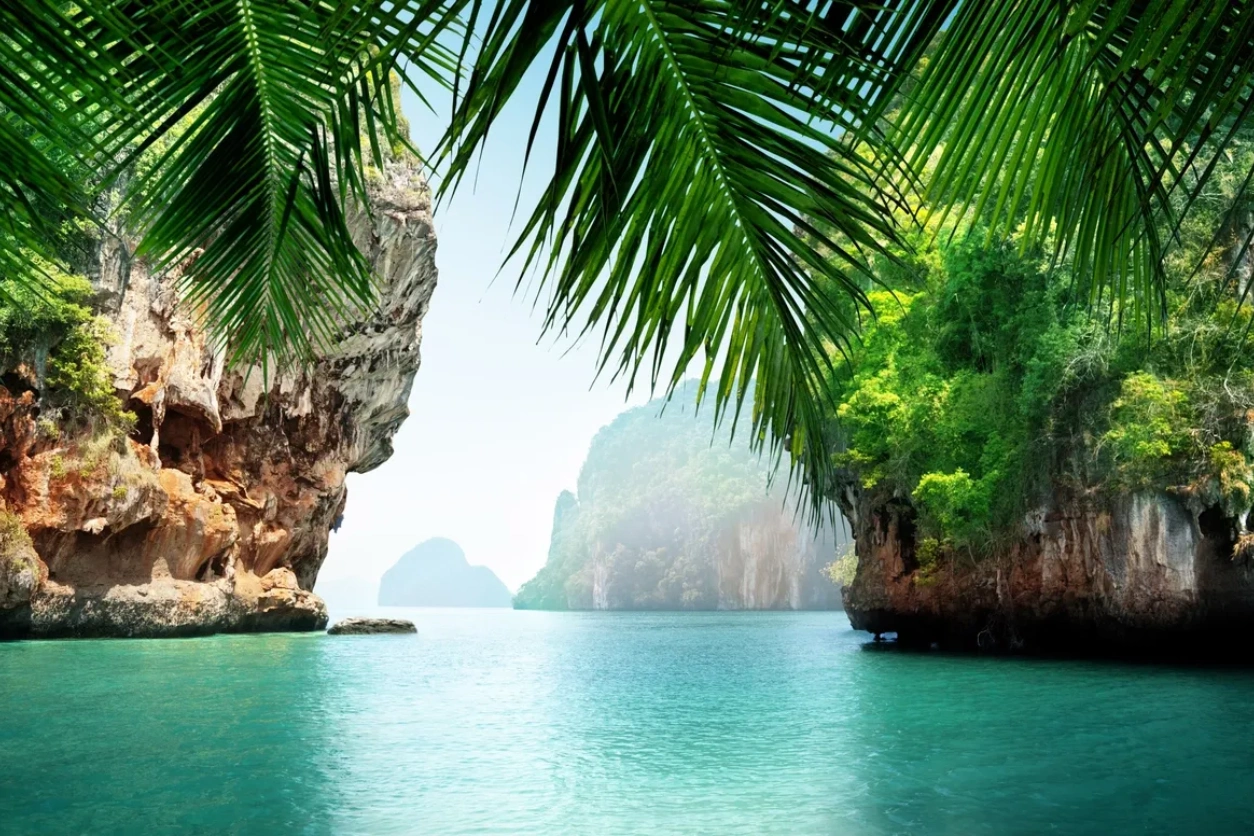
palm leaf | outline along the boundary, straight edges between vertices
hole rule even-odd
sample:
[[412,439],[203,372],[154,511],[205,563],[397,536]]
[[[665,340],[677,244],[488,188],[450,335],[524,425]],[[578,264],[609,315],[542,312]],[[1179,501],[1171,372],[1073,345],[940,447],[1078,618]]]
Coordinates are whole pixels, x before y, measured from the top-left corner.
[[[369,266],[356,248],[345,220],[347,201],[367,202],[367,168],[383,168],[389,148],[409,141],[401,133],[391,77],[401,60],[410,59],[410,68],[444,77],[452,63],[435,39],[456,21],[456,2],[340,3],[287,0],[156,0],[149,2],[86,0],[67,11],[51,0],[25,3],[30,46],[16,75],[37,90],[108,88],[93,112],[80,119],[26,120],[58,148],[80,144],[83,164],[98,172],[97,188],[126,183],[121,209],[142,237],[137,253],[159,270],[182,267],[188,301],[202,312],[238,360],[304,357],[334,334],[348,311],[372,302]],[[76,48],[45,48],[51,31]]]
[[855,273],[864,267],[856,248],[877,249],[895,237],[891,198],[876,190],[872,168],[850,148],[873,123],[896,84],[941,24],[946,6],[905,3],[818,4],[784,1],[766,5],[709,1],[635,0],[535,4],[517,0],[498,4],[483,26],[483,45],[458,82],[462,93],[443,155],[449,166],[443,189],[454,188],[527,69],[555,49],[536,110],[536,126],[552,102],[558,126],[554,173],[513,248],[527,267],[538,266],[549,298],[546,327],[599,335],[603,369],[673,391],[692,362],[704,359],[698,398],[712,390],[716,416],[738,420],[752,381],[751,438],[779,453],[787,448],[814,488],[828,478],[823,436],[824,376],[834,347],[846,343],[857,320],[842,298],[867,301]]
[[1250,114],[1254,8],[1245,2],[1156,0],[1138,3],[1013,0],[1002,3],[963,3],[890,134],[907,158],[906,171],[920,172],[935,154],[935,168],[924,192],[952,230],[953,221],[976,218],[988,222],[990,235],[1007,236],[1021,227],[1025,246],[1049,245],[1056,262],[1069,259],[1083,295],[1095,303],[1108,299],[1116,312],[1150,326],[1164,315],[1163,258],[1185,213],[1202,190],[1216,158]]
[[0,196],[0,269],[6,275],[38,285],[42,277],[32,253],[54,263],[62,257],[66,242],[64,224],[92,219],[92,193],[84,184],[98,148],[92,142],[97,120],[108,104],[122,101],[107,74],[84,71],[82,49],[74,39],[65,37],[69,24],[57,5],[43,9],[0,1],[0,93]]

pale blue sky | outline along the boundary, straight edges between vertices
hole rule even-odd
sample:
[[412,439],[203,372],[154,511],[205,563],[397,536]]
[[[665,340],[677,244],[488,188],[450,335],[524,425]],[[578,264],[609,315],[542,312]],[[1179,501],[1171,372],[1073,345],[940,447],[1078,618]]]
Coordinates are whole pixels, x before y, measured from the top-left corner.
[[[394,457],[373,472],[349,477],[349,498],[343,526],[333,537],[323,576],[329,580],[357,576],[373,581],[410,547],[432,536],[446,536],[461,544],[470,562],[489,566],[513,590],[532,576],[545,560],[554,502],[561,489],[573,489],[580,466],[595,432],[628,406],[646,402],[648,391],[637,391],[627,403],[625,385],[604,380],[594,385],[596,343],[549,337],[539,343],[542,311],[532,311],[531,298],[513,293],[519,270],[497,272],[511,237],[510,224],[531,114],[524,106],[506,111],[485,151],[475,184],[468,177],[454,200],[436,214],[438,285],[423,325],[422,360],[410,401],[411,416],[396,435]],[[430,148],[443,126],[443,114],[433,115],[407,94],[405,106],[418,147]],[[533,174],[546,175],[551,169],[543,152],[532,158]],[[537,192],[543,176],[528,176],[522,206]],[[540,136],[540,148],[551,153],[552,129]],[[528,84],[535,91],[543,78],[532,77]]]

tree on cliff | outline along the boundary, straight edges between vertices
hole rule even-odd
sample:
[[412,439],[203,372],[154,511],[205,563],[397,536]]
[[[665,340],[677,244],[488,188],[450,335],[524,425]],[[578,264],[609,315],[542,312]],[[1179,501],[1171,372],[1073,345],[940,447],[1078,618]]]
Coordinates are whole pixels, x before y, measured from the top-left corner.
[[[545,276],[549,327],[600,332],[607,368],[671,388],[699,357],[718,407],[739,413],[752,379],[751,438],[792,455],[811,484],[824,485],[829,465],[822,440],[828,346],[848,344],[868,306],[866,256],[901,241],[909,186],[921,190],[950,226],[979,215],[991,233],[1015,227],[1074,266],[1083,297],[1118,297],[1131,318],[1151,329],[1163,317],[1162,264],[1182,219],[1234,134],[1254,110],[1254,4],[1232,0],[998,0],[856,0],[852,2],[685,0],[344,0],[1,0],[0,10],[0,271],[29,274],[27,252],[56,256],[68,231],[118,201],[142,237],[138,256],[185,269],[186,288],[240,360],[300,357],[333,333],[341,310],[371,303],[371,276],[343,221],[347,203],[365,200],[369,171],[406,142],[391,77],[432,77],[452,90],[456,108],[446,139],[431,155],[447,191],[460,182],[527,69],[538,65],[547,75],[535,113],[553,112],[559,131],[553,154],[555,173],[514,249]],[[900,96],[902,108],[891,121],[883,111]]]

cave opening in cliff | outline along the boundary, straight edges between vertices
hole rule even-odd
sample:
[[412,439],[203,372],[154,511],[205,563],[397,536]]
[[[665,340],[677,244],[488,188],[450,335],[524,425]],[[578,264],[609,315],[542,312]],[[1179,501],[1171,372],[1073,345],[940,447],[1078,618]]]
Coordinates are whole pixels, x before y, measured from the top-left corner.
[[224,552],[206,559],[200,566],[195,574],[195,580],[202,582],[211,582],[217,579],[225,577],[226,573],[227,559],[227,554]]
[[136,417],[134,426],[130,433],[130,437],[137,442],[144,445],[150,445],[154,434],[153,411],[150,405],[136,399],[131,399],[127,407]]
[[902,563],[906,573],[911,573],[921,568],[916,554],[917,528],[912,509],[904,509],[897,516],[897,540],[900,545]]
[[1231,555],[1235,546],[1238,533],[1235,529],[1241,524],[1227,516],[1219,506],[1212,506],[1201,513],[1198,517],[1198,526],[1203,537],[1215,544],[1216,553],[1222,555]]
[[157,452],[163,466],[182,470],[197,478],[204,478],[212,467],[205,454],[205,441],[211,442],[216,433],[213,427],[200,416],[175,409],[168,409],[160,424]]
[[28,391],[36,391],[26,377],[16,371],[10,371],[0,376],[0,382],[15,398]]

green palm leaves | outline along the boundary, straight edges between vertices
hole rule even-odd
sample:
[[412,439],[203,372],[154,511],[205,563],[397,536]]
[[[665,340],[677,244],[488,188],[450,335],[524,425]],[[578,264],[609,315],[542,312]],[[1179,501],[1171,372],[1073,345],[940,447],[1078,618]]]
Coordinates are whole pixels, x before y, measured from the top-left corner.
[[712,385],[716,410],[739,413],[754,379],[751,419],[754,438],[784,443],[795,457],[815,451],[808,473],[822,469],[821,445],[805,445],[805,434],[820,427],[825,371],[833,347],[854,332],[856,315],[847,298],[866,304],[861,284],[849,275],[863,268],[861,250],[875,250],[894,236],[890,197],[877,187],[872,166],[849,150],[852,136],[871,124],[899,76],[932,36],[942,17],[913,3],[853,4],[820,12],[808,2],[757,4],[614,0],[602,3],[502,3],[490,21],[453,124],[449,171],[454,180],[466,171],[497,113],[519,84],[522,72],[553,49],[535,120],[556,100],[558,140],[554,175],[524,227],[515,250],[550,283],[549,327],[597,332],[604,363],[634,382],[643,370],[651,384],[673,389],[696,359],[704,362],[700,393]]
[[905,108],[894,138],[899,146],[911,149],[906,169],[920,172],[930,156],[940,151],[925,190],[931,201],[951,217],[967,212],[990,223],[990,234],[1006,236],[1020,226],[1027,244],[1047,243],[1057,261],[1068,259],[1092,301],[1113,300],[1115,310],[1148,328],[1161,319],[1163,302],[1162,264],[1184,213],[1202,191],[1219,155],[1248,118],[1254,99],[1254,6],[1227,0],[1150,0],[1136,3],[1006,0],[994,3],[963,3]]
[[334,334],[347,311],[371,303],[371,277],[344,220],[352,202],[366,202],[366,177],[403,138],[391,78],[401,72],[447,85],[455,94],[453,122],[435,154],[447,191],[460,181],[530,67],[546,77],[534,112],[557,120],[557,148],[527,151],[553,153],[554,173],[536,206],[528,208],[514,254],[544,277],[550,327],[593,334],[602,344],[605,369],[670,389],[696,361],[718,412],[738,415],[749,402],[753,438],[792,455],[813,488],[825,489],[824,371],[835,351],[853,337],[868,284],[867,258],[897,245],[908,191],[921,191],[950,230],[978,217],[996,234],[1016,229],[1070,263],[1092,298],[1149,324],[1162,309],[1162,260],[1219,154],[1251,115],[1254,8],[1233,0],[886,0],[814,3],[807,0],[345,0],[0,0],[0,270],[20,270],[27,249],[48,251],[66,220],[99,219],[100,207],[117,203],[142,236],[139,255],[183,272],[188,292],[240,360],[301,357]]
[[[157,269],[184,268],[190,305],[199,306],[229,343],[236,359],[301,356],[332,335],[346,310],[371,301],[371,276],[344,220],[349,200],[365,201],[367,167],[381,166],[389,148],[402,142],[391,75],[402,55],[416,54],[422,71],[447,73],[450,57],[433,42],[456,19],[444,4],[310,3],[279,0],[85,2],[64,13],[60,3],[31,0],[7,11],[14,26],[35,31],[22,48],[11,43],[18,70],[0,80],[0,102],[19,101],[23,84],[32,108],[14,113],[68,153],[79,168],[93,173],[95,188],[119,187],[126,216],[143,237],[136,255],[150,259]],[[57,89],[66,67],[74,68],[68,95],[37,108],[42,91]],[[88,101],[91,108],[66,120]]]

